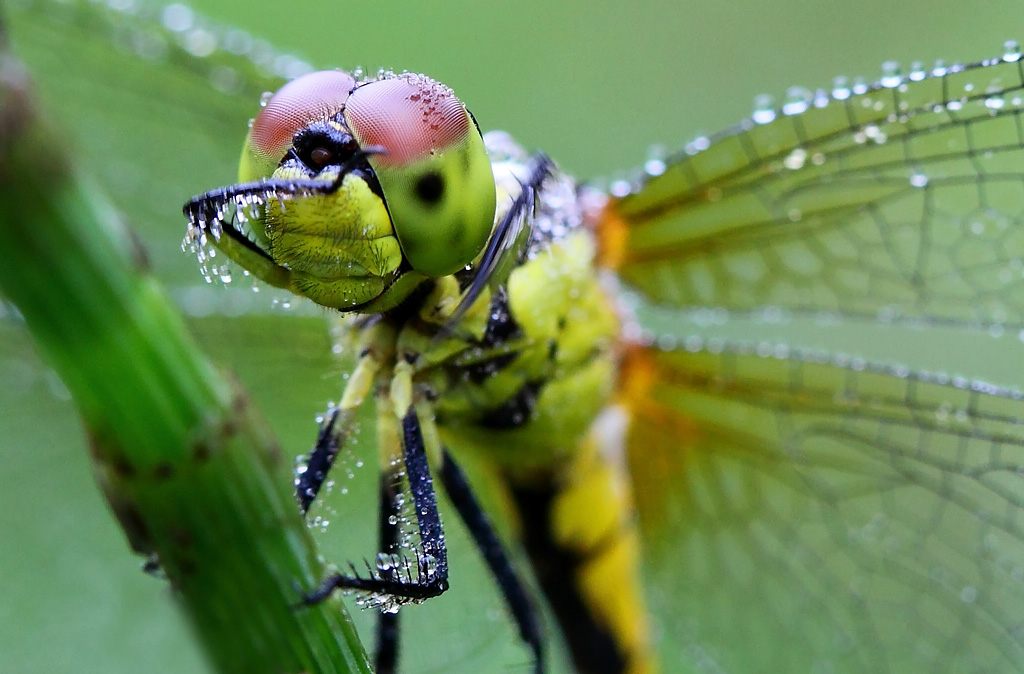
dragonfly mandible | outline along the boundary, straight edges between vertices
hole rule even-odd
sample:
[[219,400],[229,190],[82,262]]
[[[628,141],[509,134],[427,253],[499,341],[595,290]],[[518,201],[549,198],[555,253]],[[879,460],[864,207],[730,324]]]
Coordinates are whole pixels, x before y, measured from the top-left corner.
[[[663,651],[684,644],[690,654],[712,651],[726,664],[730,657],[720,645],[741,635],[780,667],[808,661],[853,668],[948,664],[950,657],[1019,660],[1010,624],[1016,605],[1012,549],[1019,543],[1011,520],[995,517],[1012,511],[1016,394],[1010,389],[785,345],[651,333],[639,328],[626,335],[638,348],[624,350],[619,400],[644,423],[633,423],[644,451],[628,454],[649,551],[649,572],[664,596],[689,597],[686,607],[654,606],[664,623]],[[780,108],[766,106],[739,132],[700,140],[660,167],[656,157],[636,196],[629,180],[610,186],[620,198],[598,221],[602,265],[664,304],[709,306],[763,323],[860,321],[918,329],[1015,330],[1013,261],[1015,112],[1012,58],[998,57],[992,66],[915,82],[918,70],[908,69],[877,91],[857,92],[855,82],[826,91],[825,99],[798,92]],[[892,624],[921,626],[914,641]],[[779,649],[780,635],[802,635]]]

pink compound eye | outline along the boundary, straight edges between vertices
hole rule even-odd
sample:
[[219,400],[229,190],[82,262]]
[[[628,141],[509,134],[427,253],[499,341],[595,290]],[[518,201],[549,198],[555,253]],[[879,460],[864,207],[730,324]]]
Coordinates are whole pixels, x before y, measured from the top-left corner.
[[295,79],[280,88],[260,111],[254,121],[251,132],[251,147],[255,154],[262,158],[276,162],[284,156],[291,144],[295,133],[312,122],[326,120],[342,109],[356,84],[354,78],[347,73],[335,70],[313,72]]
[[395,77],[374,81],[360,87],[353,92],[345,108],[345,119],[353,135],[361,147],[383,146],[388,152],[374,156],[373,163],[379,167],[400,166],[444,150],[465,138],[471,124],[470,117],[463,105],[447,86],[421,75],[405,74]]

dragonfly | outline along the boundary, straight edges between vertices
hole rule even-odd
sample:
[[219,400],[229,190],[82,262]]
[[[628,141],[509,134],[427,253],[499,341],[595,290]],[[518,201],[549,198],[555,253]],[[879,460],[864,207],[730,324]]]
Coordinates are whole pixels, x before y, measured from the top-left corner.
[[[778,343],[680,335],[628,323],[619,337],[623,346],[614,400],[633,417],[624,447],[643,537],[650,610],[660,620],[661,652],[682,651],[690,661],[742,671],[743,656],[730,656],[728,645],[739,641],[777,668],[1005,670],[1021,660],[1013,619],[1020,605],[1014,560],[1020,541],[1015,527],[1019,393],[984,382]],[[1018,140],[1015,90],[1021,86],[1013,48],[979,67],[890,72],[877,89],[851,84],[794,96],[779,109],[761,105],[751,121],[719,136],[699,140],[674,157],[655,158],[638,182],[616,182],[594,225],[599,264],[663,307],[711,306],[698,319],[716,326],[723,317],[812,329],[846,321],[906,328],[910,339],[937,329],[988,333],[1019,329],[1019,312],[1013,303]],[[639,307],[640,321],[662,327],[673,312]],[[546,186],[535,188],[542,205]]]

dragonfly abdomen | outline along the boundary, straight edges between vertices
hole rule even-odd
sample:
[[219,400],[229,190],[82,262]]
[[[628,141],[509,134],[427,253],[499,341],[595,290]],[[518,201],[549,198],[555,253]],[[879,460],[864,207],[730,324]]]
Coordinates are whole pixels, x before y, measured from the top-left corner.
[[583,674],[648,674],[655,669],[650,650],[649,627],[638,574],[639,540],[633,514],[632,497],[620,469],[600,452],[603,442],[595,431],[582,445],[567,470],[527,482],[511,478],[513,498],[523,526],[522,539],[539,583],[557,617],[577,671]]

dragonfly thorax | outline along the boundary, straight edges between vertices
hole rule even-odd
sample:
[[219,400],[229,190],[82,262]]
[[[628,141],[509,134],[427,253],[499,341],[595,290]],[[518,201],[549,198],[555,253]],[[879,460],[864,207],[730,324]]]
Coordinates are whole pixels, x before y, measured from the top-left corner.
[[[428,400],[443,436],[451,438],[450,446],[484,446],[492,458],[504,452],[510,466],[528,470],[531,465],[546,465],[573,451],[609,398],[614,380],[615,356],[612,346],[620,324],[611,295],[605,290],[593,263],[596,248],[591,232],[583,226],[574,181],[555,170],[538,192],[523,245],[505,271],[498,271],[492,282],[453,325],[452,313],[464,300],[464,289],[473,280],[473,270],[441,280],[415,304],[383,315],[373,322],[344,320],[346,351],[373,355],[377,397],[387,397],[389,405]],[[529,165],[528,156],[503,133],[490,133],[486,139],[499,189],[499,220],[522,190]]]

